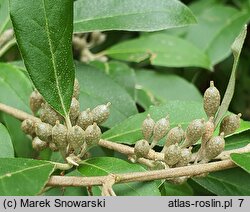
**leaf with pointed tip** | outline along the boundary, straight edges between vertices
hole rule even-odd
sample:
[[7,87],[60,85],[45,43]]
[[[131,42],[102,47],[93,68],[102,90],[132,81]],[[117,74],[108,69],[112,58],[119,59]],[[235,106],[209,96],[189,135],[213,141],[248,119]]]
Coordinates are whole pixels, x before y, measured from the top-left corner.
[[[151,64],[154,65],[170,67],[200,67],[208,69],[211,69],[211,63],[207,55],[198,48],[192,44],[192,43],[181,38],[161,33],[156,33],[156,34],[145,36],[127,41],[118,44],[113,46],[105,51],[106,55],[115,59],[133,62],[140,62],[149,59]],[[192,52],[192,54],[189,53]]]
[[35,86],[49,104],[63,116],[67,116],[70,107],[73,90],[74,76],[74,69],[71,45],[73,26],[73,0],[35,0],[10,0],[10,15],[13,25],[18,45],[28,72]]
[[146,31],[153,31],[176,27],[178,27],[196,23],[195,18],[189,8],[187,7],[179,1],[175,0],[156,0],[152,1],[144,0],[95,0],[77,0],[74,5],[74,32],[89,32],[97,30],[99,31],[110,30]]
[[0,148],[1,146],[0,151],[0,158],[13,158],[14,156],[14,151],[11,139],[8,131],[5,126],[1,123],[0,124]]
[[0,196],[25,196],[38,195],[46,184],[47,181],[54,169],[54,165],[48,162],[44,161],[40,161],[31,159],[15,158],[0,158]]
[[220,121],[223,117],[227,111],[234,93],[236,77],[236,73],[240,55],[247,32],[247,26],[246,24],[240,33],[235,40],[231,47],[234,57],[234,61],[232,70],[228,85],[221,104],[215,119],[215,125],[217,126]]

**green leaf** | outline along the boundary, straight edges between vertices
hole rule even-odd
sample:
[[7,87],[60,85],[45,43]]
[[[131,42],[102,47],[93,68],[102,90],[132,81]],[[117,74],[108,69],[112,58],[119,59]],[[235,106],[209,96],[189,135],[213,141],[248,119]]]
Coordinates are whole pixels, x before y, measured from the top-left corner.
[[106,127],[111,127],[115,125],[128,118],[128,117],[137,113],[137,111],[134,100],[131,97],[124,89],[105,74],[98,70],[93,67],[82,64],[76,64],[77,73],[76,71],[77,79],[79,80],[81,93],[80,94],[80,100],[81,109],[91,108],[92,109],[100,104],[106,104],[107,102],[111,102],[110,110],[111,110],[109,119],[102,125]]
[[0,102],[5,104],[11,106],[29,113],[30,111],[31,113],[29,106],[29,97],[32,91],[32,87],[30,82],[28,78],[19,70],[13,66],[9,64],[4,63],[0,63],[0,91],[1,89],[0,96]]
[[[112,173],[114,174],[119,173],[138,172],[142,172],[147,171],[138,164],[131,164],[123,160],[115,158],[107,157],[100,157],[98,158],[94,158],[83,161],[82,165],[78,169],[80,173],[84,176],[105,176]],[[113,187],[114,190],[117,196],[159,196],[160,194],[155,182],[154,181],[150,182],[135,182],[131,183],[115,184]],[[101,187],[94,187],[93,190],[94,195],[101,195]]]
[[8,0],[0,0],[0,36],[4,30],[6,30],[10,24],[9,9],[9,5]]
[[249,12],[245,10],[246,11],[239,11],[232,7],[217,4],[213,6],[207,6],[203,8],[198,11],[194,11],[197,16],[198,20],[198,24],[194,26],[190,26],[187,34],[186,39],[190,41],[207,53],[212,62],[213,66],[218,63],[230,55],[230,47],[233,42],[235,38],[240,32],[244,24],[248,23],[249,17]]
[[5,126],[1,123],[0,124],[0,147],[1,145],[0,154],[0,158],[13,158],[14,156],[14,151],[11,139],[8,131]]
[[248,131],[242,132],[243,133],[233,135],[226,138],[225,137],[226,143],[225,150],[230,150],[243,147],[250,143],[250,130],[246,130]]
[[240,167],[249,173],[250,173],[250,153],[244,153],[240,154],[236,153],[234,153],[230,155],[231,158],[234,162],[235,163]]
[[[32,91],[32,86],[30,81],[24,73],[14,66],[9,64],[4,63],[0,63],[0,103],[3,103],[29,113],[31,113],[29,106],[29,97]],[[22,132],[21,127],[21,122],[15,118],[7,114],[1,112],[3,121],[9,132],[12,140],[16,156],[19,157],[33,157],[33,150],[31,144],[31,140]]]
[[11,137],[16,157],[30,158],[34,157],[34,150],[32,147],[32,143],[31,138],[28,137],[21,129],[21,121],[18,120],[12,116],[7,114],[3,114],[3,117],[2,115],[3,122],[7,128]]
[[149,91],[144,88],[137,86],[136,89],[136,100],[137,104],[138,104],[146,110],[149,109],[150,106],[155,105],[159,105],[160,103],[158,99],[156,99],[154,95]]
[[90,64],[96,67],[112,78],[113,80],[124,88],[125,88],[132,98],[135,99],[135,74],[134,70],[124,63],[116,61],[106,62],[106,63],[95,61]]
[[174,100],[186,100],[197,101],[201,102],[202,101],[202,97],[200,93],[196,87],[192,84],[182,78],[178,76],[173,74],[161,73],[148,70],[141,70],[136,72],[137,87],[144,89],[152,94],[157,99],[162,103],[166,103],[167,101]]
[[49,104],[63,116],[67,116],[70,107],[73,90],[74,76],[74,71],[71,42],[73,27],[73,0],[39,0],[35,1],[31,0],[10,0],[10,14],[18,44],[28,72],[35,86],[44,97]]
[[[195,119],[206,117],[205,112],[204,114],[202,103],[198,102],[186,101],[170,101],[164,105],[158,106],[152,106],[148,111],[130,117],[126,120],[107,131],[103,135],[103,139],[110,140],[119,143],[134,144],[138,140],[142,138],[141,127],[142,122],[146,117],[149,113],[155,121],[169,114],[170,120],[171,128],[181,124],[183,128],[186,128],[189,123],[190,122]],[[162,141],[159,145],[163,145]]]
[[163,187],[161,191],[161,195],[164,196],[192,196],[193,194],[193,190],[192,188],[187,182],[180,185],[176,185],[171,183],[165,182],[163,185]]
[[239,59],[243,45],[247,32],[247,25],[245,25],[241,32],[235,40],[231,47],[233,53],[234,59],[233,67],[232,70],[228,85],[221,104],[215,119],[215,125],[217,125],[223,117],[224,115],[227,111],[232,98],[234,93],[236,77],[237,66],[239,61]]
[[217,195],[222,196],[249,196],[250,194],[250,178],[248,173],[239,168],[236,168],[232,169],[215,172],[208,175],[207,177],[203,178],[193,178],[193,180],[208,190]]
[[37,195],[40,193],[54,169],[54,165],[48,162],[29,159],[16,158],[10,159],[12,158],[0,158],[0,162],[1,166],[0,171],[0,196],[26,196]]
[[[149,59],[151,64],[154,65],[164,66],[171,67],[191,67],[189,66],[202,67],[207,69],[211,69],[211,64],[209,59],[206,54],[205,54],[191,43],[181,38],[176,37],[165,34],[160,33],[156,33],[156,34],[145,36],[131,40],[120,43],[112,47],[105,51],[106,54],[111,57],[116,59],[134,62],[140,62]],[[192,54],[189,53],[192,52]]]
[[196,23],[195,18],[190,10],[182,3],[176,0],[157,0],[153,1],[141,0],[133,1],[135,0],[125,0],[127,1],[119,0],[77,0],[74,5],[74,32],[88,32],[97,30],[101,31],[108,30],[117,30],[140,31],[153,31],[176,27],[178,27]]

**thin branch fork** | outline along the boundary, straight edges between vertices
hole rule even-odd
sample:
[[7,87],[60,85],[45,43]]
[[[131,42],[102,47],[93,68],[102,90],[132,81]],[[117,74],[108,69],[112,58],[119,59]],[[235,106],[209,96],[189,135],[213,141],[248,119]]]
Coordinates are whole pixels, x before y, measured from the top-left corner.
[[137,172],[122,174],[114,174],[106,176],[90,177],[61,176],[51,176],[46,186],[49,187],[59,186],[66,187],[70,186],[79,187],[99,185],[105,186],[105,193],[108,189],[110,195],[111,195],[110,190],[113,184],[143,181],[150,181],[160,179],[165,179],[178,177],[185,176],[190,176],[190,177],[206,173],[222,170],[229,169],[237,166],[229,159],[217,162],[213,162],[205,164],[199,164],[182,167],[168,169],[151,171],[143,172]]

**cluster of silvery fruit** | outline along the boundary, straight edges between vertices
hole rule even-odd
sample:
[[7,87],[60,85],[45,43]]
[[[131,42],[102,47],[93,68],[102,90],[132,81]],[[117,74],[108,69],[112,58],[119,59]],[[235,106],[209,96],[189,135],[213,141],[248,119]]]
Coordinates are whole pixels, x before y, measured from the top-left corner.
[[170,129],[169,116],[162,118],[156,122],[155,122],[149,114],[142,124],[142,132],[144,139],[137,141],[134,148],[134,155],[136,159],[141,158],[146,158],[150,151],[159,141],[165,137],[165,143],[161,153],[164,153],[164,162],[165,167],[180,167],[189,165],[193,157],[191,150],[193,145],[200,141],[201,141],[201,146],[197,153],[196,152],[195,162],[204,163],[208,162],[216,157],[224,150],[225,144],[224,136],[234,133],[240,125],[240,120],[241,114],[236,115],[232,114],[225,116],[221,122],[220,125],[219,135],[214,135],[215,127],[214,118],[220,106],[220,102],[221,100],[219,91],[214,85],[213,81],[210,81],[210,87],[204,92],[203,106],[208,120],[202,119],[195,119],[189,123],[185,131],[184,131],[180,125]]
[[60,152],[64,159],[70,160],[71,164],[77,165],[77,163],[86,153],[89,149],[98,144],[102,133],[98,125],[104,122],[108,119],[110,112],[109,108],[111,103],[96,106],[92,110],[89,108],[81,112],[80,111],[79,97],[80,91],[80,87],[77,79],[75,79],[73,96],[70,108],[69,115],[72,126],[68,128],[63,117],[58,113],[48,104],[37,90],[33,91],[30,97],[30,107],[34,115],[37,115],[40,119],[38,122],[30,119],[23,120],[21,127],[25,133],[32,137],[32,145],[35,150],[40,151],[49,148],[53,151],[60,151]]

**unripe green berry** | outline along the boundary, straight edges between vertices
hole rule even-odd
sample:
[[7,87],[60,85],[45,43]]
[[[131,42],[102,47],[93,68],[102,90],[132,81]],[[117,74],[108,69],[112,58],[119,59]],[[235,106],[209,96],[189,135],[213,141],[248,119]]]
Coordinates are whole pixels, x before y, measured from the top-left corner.
[[142,132],[144,139],[147,139],[145,140],[149,141],[153,133],[154,128],[155,124],[154,120],[151,117],[149,113],[144,121],[143,120],[142,127]]
[[78,101],[80,94],[80,88],[79,81],[75,78],[74,84],[73,97],[77,99]]
[[158,141],[164,137],[167,133],[169,129],[169,127],[170,125],[168,116],[164,118],[162,118],[156,122],[155,127],[154,125],[153,136],[153,142],[151,144],[151,148],[152,148],[156,145]]
[[42,103],[46,102],[45,101],[41,94],[36,90],[35,90],[31,93],[30,98],[30,102],[29,100],[30,106],[30,107],[33,113],[35,114],[41,107]]
[[86,110],[81,112],[78,117],[76,124],[77,125],[81,127],[81,128],[85,130],[88,126],[93,124],[93,118],[90,108],[86,109]]
[[209,161],[217,156],[223,151],[225,146],[224,134],[223,132],[218,136],[216,136],[210,139],[206,144],[205,149],[203,162],[205,161]]
[[100,140],[101,136],[101,131],[99,127],[98,127],[96,123],[92,124],[94,125],[90,125],[86,128],[85,133],[85,141],[88,147],[90,147],[98,144]]
[[37,150],[35,151],[40,151],[44,150],[47,146],[47,142],[44,141],[37,137],[35,137],[32,141],[32,145],[33,149]]
[[210,81],[210,87],[205,91],[204,96],[204,100],[203,104],[204,110],[206,113],[208,117],[214,116],[212,117],[214,117],[220,105],[220,98],[221,100],[220,94],[218,90],[214,85],[214,82],[212,81]]
[[185,148],[181,150],[180,158],[178,164],[177,162],[176,167],[178,167],[187,166],[191,160],[192,159],[192,155],[191,148]]
[[97,123],[98,125],[106,121],[108,118],[110,114],[110,110],[109,108],[111,104],[109,101],[106,105],[99,105],[96,107],[91,111],[93,118],[93,122]]
[[69,114],[71,122],[74,123],[76,122],[76,120],[78,117],[80,113],[80,105],[79,101],[75,98],[73,96],[71,103],[70,110]]
[[164,155],[164,160],[167,165],[172,166],[176,164],[180,160],[181,156],[181,150],[179,146],[177,145],[179,144],[175,144],[171,145],[165,150]]
[[185,141],[182,143],[181,147],[183,148],[188,147],[196,143],[202,136],[205,132],[205,120],[203,119],[195,119],[197,120],[193,120],[188,126],[185,133],[186,137]]
[[146,157],[148,154],[150,150],[150,146],[147,140],[142,139],[142,140],[137,141],[134,147],[134,154],[135,154],[137,158]]
[[47,142],[51,140],[52,132],[52,126],[49,124],[42,122],[38,123],[37,122],[35,129],[36,134],[41,140],[46,141],[47,141]]
[[185,134],[184,130],[182,129],[181,125],[178,125],[178,126],[171,129],[168,133],[166,138],[165,147],[167,147],[171,145],[180,143],[184,138]]
[[64,118],[53,109],[51,107],[48,103],[44,103],[46,104],[42,104],[42,106],[40,116],[41,121],[49,124],[53,126],[55,125],[57,120],[62,121],[63,119]]
[[67,139],[68,137],[68,142],[72,148],[73,148],[76,153],[79,153],[79,151],[83,143],[85,138],[85,134],[84,130],[80,127],[76,125],[77,126],[74,126],[68,130]]
[[223,132],[224,132],[225,137],[226,136],[235,132],[240,126],[240,118],[242,114],[240,112],[238,115],[232,114],[225,116],[222,121],[220,125],[220,133]]
[[35,134],[35,122],[29,119],[26,119],[22,122],[21,127],[22,131],[26,134],[28,134],[32,136]]
[[67,145],[68,145],[67,142],[67,130],[66,126],[62,125],[58,120],[55,125],[52,129],[52,142],[56,144],[56,145],[60,150],[65,149],[66,149]]

